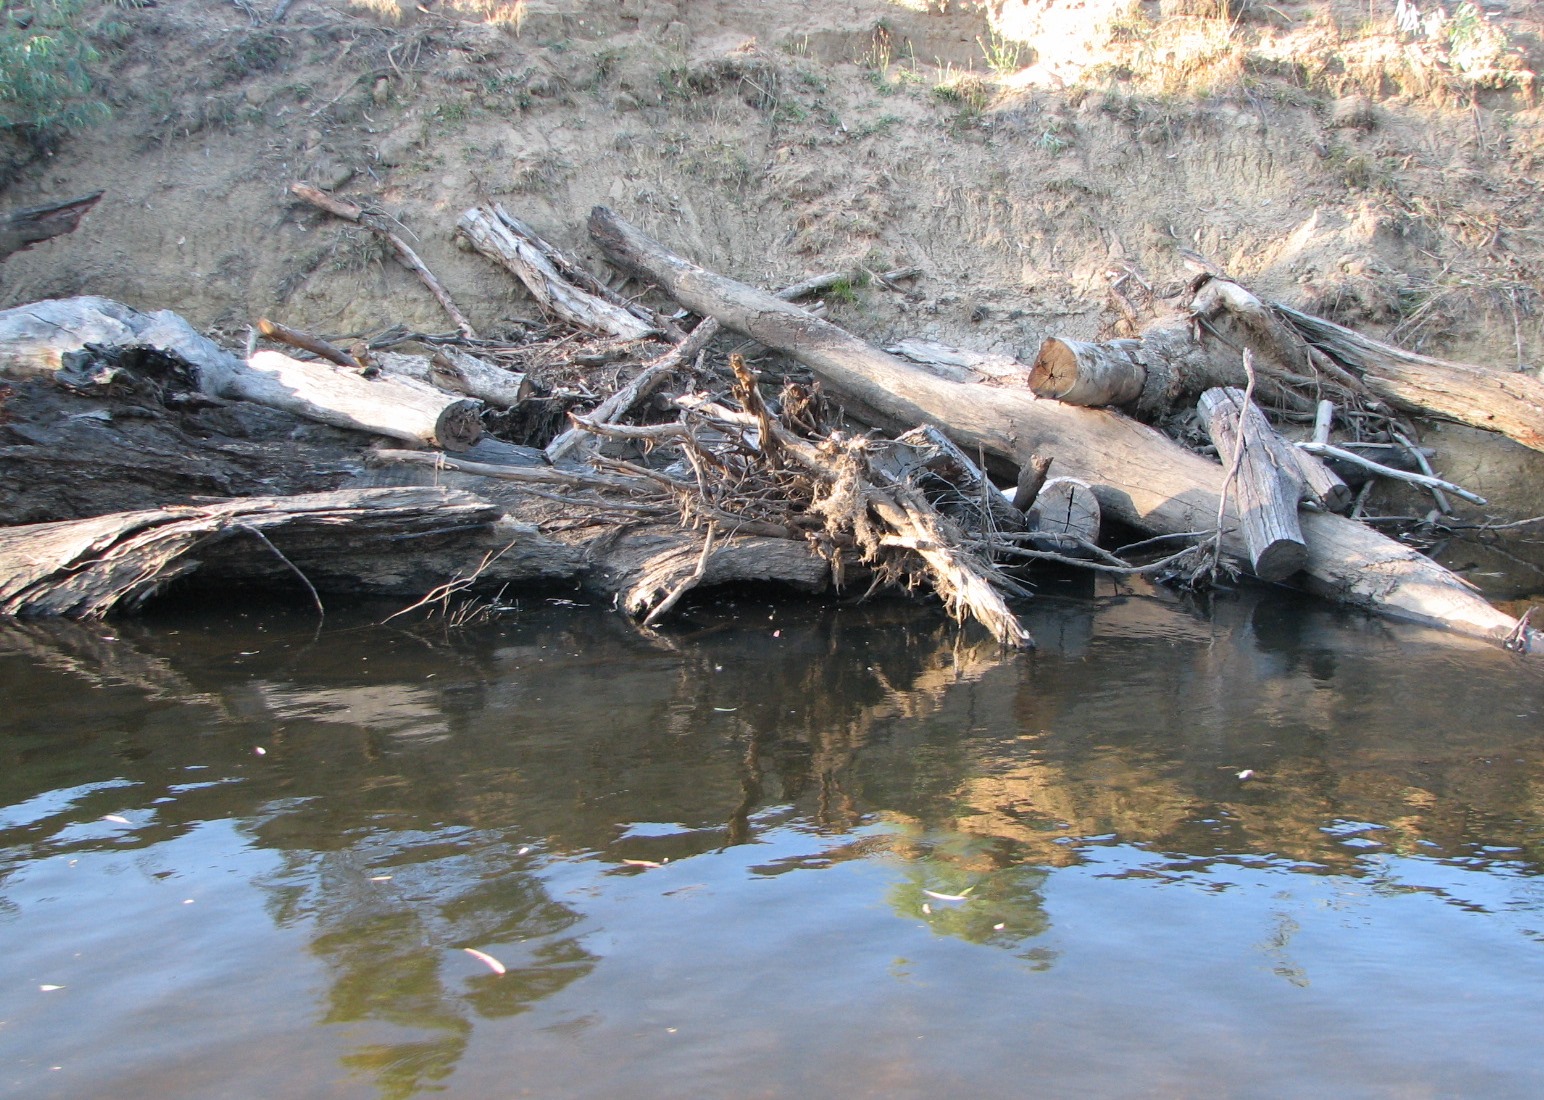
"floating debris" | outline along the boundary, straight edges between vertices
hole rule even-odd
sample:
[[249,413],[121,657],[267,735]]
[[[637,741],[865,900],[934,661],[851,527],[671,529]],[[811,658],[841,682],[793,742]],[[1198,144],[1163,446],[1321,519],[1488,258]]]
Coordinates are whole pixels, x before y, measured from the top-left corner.
[[503,963],[493,956],[474,948],[466,947],[463,951],[484,964],[496,975],[502,975],[507,973],[507,969]]
[[955,902],[961,902],[967,900],[971,889],[968,889],[959,894],[946,894],[927,889],[923,889],[923,893],[932,898],[940,901]]

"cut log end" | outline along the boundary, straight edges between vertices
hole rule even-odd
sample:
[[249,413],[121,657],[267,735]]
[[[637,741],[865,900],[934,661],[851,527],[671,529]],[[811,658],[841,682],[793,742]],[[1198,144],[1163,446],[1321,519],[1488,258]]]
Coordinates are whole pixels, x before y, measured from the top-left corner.
[[1076,385],[1078,374],[1076,354],[1066,342],[1059,339],[1051,338],[1044,341],[1032,366],[1028,387],[1038,396],[1059,400]]
[[1280,538],[1270,543],[1259,551],[1253,562],[1254,573],[1260,579],[1269,582],[1282,581],[1301,571],[1307,566],[1308,558],[1307,549],[1303,543],[1290,538]]
[[482,435],[482,423],[480,417],[482,404],[478,401],[468,399],[449,403],[440,413],[435,424],[435,442],[448,451],[464,451],[472,447]]

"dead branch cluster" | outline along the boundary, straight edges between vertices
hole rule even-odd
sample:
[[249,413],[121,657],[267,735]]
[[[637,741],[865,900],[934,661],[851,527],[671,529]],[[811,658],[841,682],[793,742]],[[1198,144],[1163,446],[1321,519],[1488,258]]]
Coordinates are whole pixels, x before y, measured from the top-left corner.
[[[1517,624],[1466,592],[1456,577],[1336,514],[1362,508],[1351,488],[1371,471],[1428,486],[1442,513],[1450,496],[1479,498],[1434,476],[1405,416],[1420,414],[1472,421],[1544,450],[1544,402],[1468,367],[1414,356],[1256,297],[1217,274],[1198,278],[1179,317],[1102,345],[1048,338],[1032,366],[913,341],[898,349],[916,368],[822,320],[820,304],[793,305],[841,282],[830,274],[769,294],[699,269],[599,207],[589,231],[623,276],[606,283],[497,204],[466,210],[456,228],[470,246],[520,279],[544,318],[498,334],[480,333],[384,215],[297,182],[296,198],[380,235],[443,307],[455,331],[435,334],[403,330],[327,338],[263,317],[251,334],[244,360],[209,343],[172,314],[144,315],[98,298],[39,304],[0,314],[0,374],[50,377],[76,391],[102,393],[116,383],[103,348],[148,347],[184,366],[204,401],[252,401],[396,442],[373,448],[369,461],[420,484],[450,480],[504,509],[497,528],[447,583],[419,588],[446,611],[483,581],[584,575],[651,627],[697,585],[761,578],[865,592],[887,588],[932,590],[959,620],[976,619],[1006,646],[1033,644],[1005,600],[1027,594],[1027,569],[1045,561],[1118,576],[1143,574],[1197,586],[1240,567],[1270,581],[1296,575],[1347,602],[1501,638]],[[97,519],[89,534],[91,553],[30,574],[28,597],[10,593],[7,612],[68,605],[99,614],[191,568],[177,558],[233,525],[225,515],[177,516],[190,538],[173,555],[140,560]],[[270,568],[311,576],[317,548],[314,505],[297,496],[263,521]],[[1153,536],[1112,551],[1099,542],[1104,512]],[[108,582],[77,600],[82,577],[111,557],[113,575],[134,577],[121,592]],[[1159,422],[1218,461],[1200,462],[1136,421]],[[377,489],[357,510],[389,524],[391,492]],[[286,553],[285,524],[313,531],[302,552]],[[144,512],[121,530],[141,532],[170,521]],[[75,546],[88,536],[52,530],[47,543]],[[329,497],[323,528],[349,509]],[[477,513],[473,501],[452,495],[444,504]],[[622,295],[630,275],[650,297]],[[418,523],[425,500],[402,501]],[[883,275],[884,286],[915,276],[911,271]],[[1074,406],[1111,406],[1125,418]]]

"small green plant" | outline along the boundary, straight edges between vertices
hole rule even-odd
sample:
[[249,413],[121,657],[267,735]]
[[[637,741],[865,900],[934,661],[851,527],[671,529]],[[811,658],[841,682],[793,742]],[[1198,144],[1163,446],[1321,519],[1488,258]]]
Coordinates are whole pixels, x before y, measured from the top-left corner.
[[859,301],[854,283],[851,279],[843,278],[833,283],[826,292],[826,297],[831,303],[845,305],[854,305]]
[[51,132],[72,131],[107,118],[108,106],[93,96],[90,68],[99,60],[82,27],[83,0],[0,0],[0,128],[22,132],[35,139]]
[[988,37],[984,39],[978,36],[976,40],[982,51],[989,68],[1000,78],[1015,74],[1026,68],[1029,62],[1030,52],[1020,43],[1009,40],[994,29],[990,31]]

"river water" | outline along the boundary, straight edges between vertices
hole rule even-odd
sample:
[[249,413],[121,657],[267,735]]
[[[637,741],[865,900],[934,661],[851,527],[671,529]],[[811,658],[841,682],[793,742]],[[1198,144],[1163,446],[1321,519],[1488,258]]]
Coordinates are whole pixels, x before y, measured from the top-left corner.
[[381,608],[334,610],[320,628],[306,609],[164,610],[130,622],[0,625],[0,1095],[19,1097],[1175,1097],[1544,1096],[1544,667],[1492,648],[1265,593],[1196,605],[1156,591],[1102,584],[1093,592],[1048,588],[1025,613],[1041,648],[1008,655],[913,604],[839,608],[741,597],[700,603],[652,637],[608,609],[533,598],[495,621],[457,629],[380,621]]

